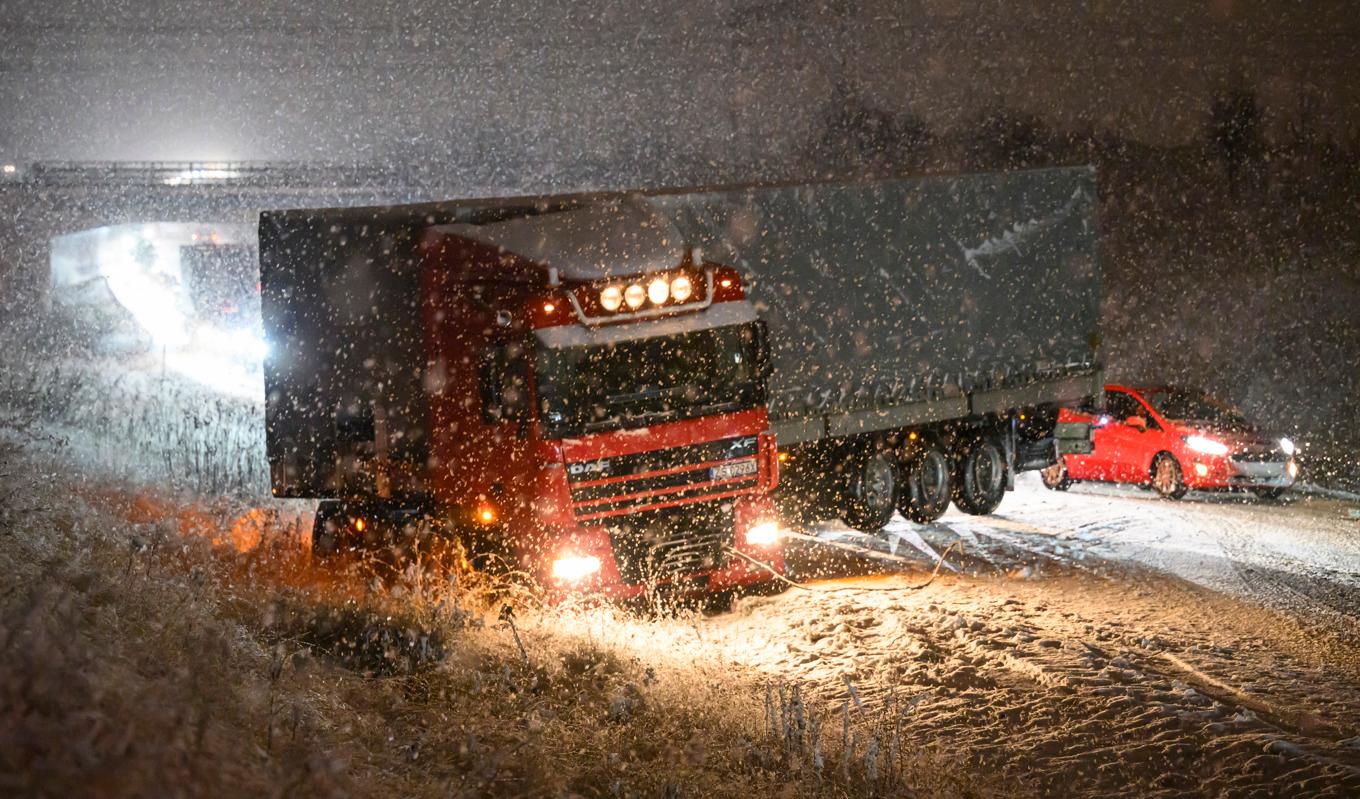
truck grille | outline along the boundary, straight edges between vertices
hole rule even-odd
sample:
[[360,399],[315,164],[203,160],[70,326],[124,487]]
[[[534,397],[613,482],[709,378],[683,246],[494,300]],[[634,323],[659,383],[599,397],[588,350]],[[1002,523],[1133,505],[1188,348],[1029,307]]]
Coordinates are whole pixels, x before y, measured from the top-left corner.
[[734,544],[734,524],[731,510],[722,503],[711,502],[687,506],[683,508],[648,512],[609,521],[608,530],[618,571],[622,580],[630,584],[673,582],[691,575],[722,567],[728,558],[724,548]]
[[600,524],[608,518],[669,504],[701,501],[719,496],[730,496],[752,490],[758,485],[758,439],[755,435],[734,437],[700,444],[566,464],[573,507],[578,520],[585,524]]

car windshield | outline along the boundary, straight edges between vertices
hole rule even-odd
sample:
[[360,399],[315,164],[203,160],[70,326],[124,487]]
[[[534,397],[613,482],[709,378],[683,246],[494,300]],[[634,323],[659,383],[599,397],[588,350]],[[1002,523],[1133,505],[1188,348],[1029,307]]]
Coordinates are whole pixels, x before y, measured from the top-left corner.
[[711,329],[664,337],[638,339],[591,347],[538,348],[535,359],[541,415],[545,436],[559,437],[591,431],[631,428],[707,414],[753,407],[765,401],[757,363],[757,330],[750,324]]
[[1172,388],[1141,391],[1142,395],[1147,402],[1165,418],[1180,421],[1198,421],[1221,426],[1245,428],[1250,425],[1239,411],[1227,404],[1203,392]]

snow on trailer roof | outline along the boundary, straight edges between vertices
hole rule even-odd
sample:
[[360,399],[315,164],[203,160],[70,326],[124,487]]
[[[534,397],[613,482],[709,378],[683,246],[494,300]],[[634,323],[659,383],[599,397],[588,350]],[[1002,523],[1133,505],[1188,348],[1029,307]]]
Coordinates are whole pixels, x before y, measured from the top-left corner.
[[680,235],[670,220],[641,197],[631,196],[551,212],[518,217],[484,224],[450,224],[433,226],[432,231],[482,243],[544,266],[555,268],[562,279],[588,281],[673,268],[680,265],[686,256]]

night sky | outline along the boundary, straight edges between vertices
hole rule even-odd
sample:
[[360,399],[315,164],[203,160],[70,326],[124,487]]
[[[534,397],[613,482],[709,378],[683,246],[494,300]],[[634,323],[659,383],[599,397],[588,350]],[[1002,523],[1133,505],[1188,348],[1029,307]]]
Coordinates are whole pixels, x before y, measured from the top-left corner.
[[1113,132],[1149,143],[1181,145],[1201,136],[1213,97],[1237,85],[1257,91],[1269,134],[1284,136],[1289,122],[1304,117],[1326,136],[1349,139],[1360,116],[1359,28],[1349,4],[1165,0],[1028,4],[1001,0],[828,3],[728,0],[685,3],[654,12],[641,3],[606,0],[457,4],[394,0],[370,4],[263,2],[232,10],[201,0],[5,1],[0,8],[0,157],[15,161],[50,159],[278,159],[356,161],[444,156],[485,150],[547,166],[584,157],[600,163],[680,150],[701,161],[784,157],[819,136],[825,108],[849,94],[891,114],[915,113],[937,131],[958,131],[986,112],[1002,108],[1034,115],[1058,130]]

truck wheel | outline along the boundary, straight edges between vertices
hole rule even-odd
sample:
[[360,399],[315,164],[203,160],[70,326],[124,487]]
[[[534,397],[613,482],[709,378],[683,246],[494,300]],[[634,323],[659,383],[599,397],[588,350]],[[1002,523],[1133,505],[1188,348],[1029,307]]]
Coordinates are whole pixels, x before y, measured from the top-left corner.
[[1059,456],[1055,463],[1040,471],[1042,481],[1046,488],[1056,491],[1067,491],[1073,482],[1066,468],[1063,458]]
[[994,511],[1004,497],[1006,472],[1005,459],[997,445],[988,439],[979,439],[967,448],[957,463],[954,479],[954,504],[963,512],[975,515],[985,515]]
[[319,502],[314,518],[311,553],[313,557],[323,557],[335,554],[340,550],[341,544],[340,538],[341,528],[337,522],[344,514],[344,505],[338,501],[327,500]]
[[1175,499],[1180,499],[1187,493],[1188,489],[1184,482],[1182,471],[1173,455],[1163,452],[1154,459],[1151,470],[1152,486],[1156,492],[1164,498]]
[[947,456],[938,446],[931,444],[913,453],[901,469],[902,485],[898,506],[899,511],[911,521],[923,524],[933,522],[942,516],[947,509],[951,498],[952,479],[950,463]]
[[842,497],[842,517],[846,524],[855,529],[868,533],[878,532],[889,522],[897,504],[897,466],[889,453],[880,451],[869,451],[852,459],[848,466],[847,482]]

